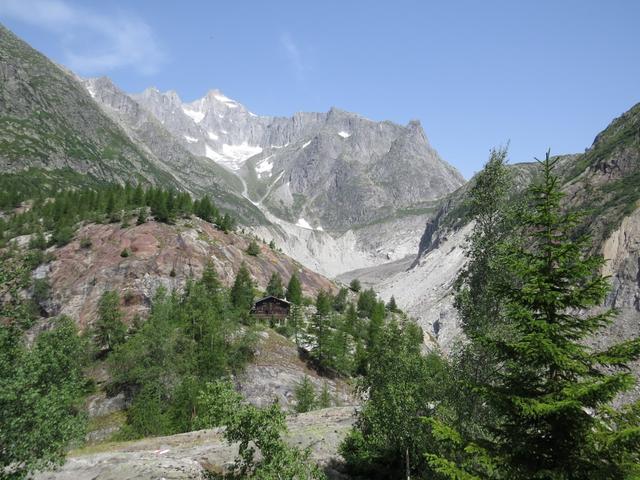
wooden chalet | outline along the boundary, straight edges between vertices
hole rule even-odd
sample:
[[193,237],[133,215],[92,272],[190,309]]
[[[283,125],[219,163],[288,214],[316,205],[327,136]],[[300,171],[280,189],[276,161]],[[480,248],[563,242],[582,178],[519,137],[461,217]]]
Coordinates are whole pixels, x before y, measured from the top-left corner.
[[283,322],[289,314],[291,305],[289,301],[273,296],[267,296],[256,301],[250,313],[255,317],[259,319],[272,320],[280,322]]

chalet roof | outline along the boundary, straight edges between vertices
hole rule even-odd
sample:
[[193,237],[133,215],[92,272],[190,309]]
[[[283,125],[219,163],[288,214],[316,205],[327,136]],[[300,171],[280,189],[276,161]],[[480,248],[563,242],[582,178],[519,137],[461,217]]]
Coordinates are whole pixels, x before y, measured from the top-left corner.
[[275,300],[275,301],[289,305],[292,305],[287,300],[270,295],[259,299],[255,301],[255,305],[257,305],[264,302],[264,301],[271,300]]

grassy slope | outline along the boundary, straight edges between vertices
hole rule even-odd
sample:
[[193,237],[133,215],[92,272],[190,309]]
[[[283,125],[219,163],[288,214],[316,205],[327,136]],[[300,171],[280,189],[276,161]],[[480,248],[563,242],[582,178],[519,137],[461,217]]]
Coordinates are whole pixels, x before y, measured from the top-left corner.
[[[182,189],[183,185],[166,168],[156,163],[116,124],[100,108],[76,79],[0,25],[0,77],[2,84],[0,91],[0,166],[5,176],[7,171],[14,174],[4,179],[49,189],[80,186],[102,181],[149,183]],[[229,189],[214,182],[198,194],[209,193],[224,211],[232,213],[241,223],[256,224],[268,223],[262,213],[249,202],[237,194],[242,188],[240,181],[221,167],[214,172]]]

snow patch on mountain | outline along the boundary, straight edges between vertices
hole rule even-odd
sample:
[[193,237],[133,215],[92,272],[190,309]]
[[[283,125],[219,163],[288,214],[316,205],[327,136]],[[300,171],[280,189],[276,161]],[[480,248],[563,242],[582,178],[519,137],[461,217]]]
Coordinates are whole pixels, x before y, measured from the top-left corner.
[[225,159],[217,152],[207,144],[205,144],[205,156],[213,160],[218,163],[222,163]]
[[196,111],[183,106],[182,109],[185,114],[194,120],[195,123],[200,123],[204,118],[205,114],[202,112]]
[[296,226],[307,229],[312,230],[313,230],[313,227],[303,218],[299,218],[296,224]]
[[222,149],[222,154],[227,160],[226,165],[233,170],[239,170],[247,159],[262,152],[262,148],[258,146],[249,145],[246,141],[241,144],[235,145],[223,144]]
[[238,108],[238,103],[231,99],[220,93],[216,93],[215,95],[214,93],[214,98],[219,101],[226,104],[229,108]]
[[303,149],[310,145],[311,144],[311,140],[307,141],[304,145],[303,143],[302,149]]
[[188,135],[184,135],[185,140],[190,143],[194,143],[198,142],[198,139],[190,136]]
[[273,167],[273,162],[269,160],[274,156],[270,155],[262,160],[257,164],[255,168],[256,172],[261,178],[262,174],[267,173],[271,176]]
[[344,131],[340,131],[339,133],[338,131],[338,135],[342,137],[343,138],[349,138],[351,135],[352,134]]
[[212,140],[217,140],[219,139],[218,135],[210,131],[208,133],[207,131],[208,138]]

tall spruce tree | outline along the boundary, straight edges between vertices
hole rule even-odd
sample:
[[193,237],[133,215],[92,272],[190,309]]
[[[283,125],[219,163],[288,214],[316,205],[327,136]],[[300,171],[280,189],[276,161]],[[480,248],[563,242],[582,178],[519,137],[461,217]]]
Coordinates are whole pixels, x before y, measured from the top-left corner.
[[230,292],[231,304],[238,309],[248,312],[252,305],[254,300],[253,281],[249,272],[245,264],[243,262],[238,271],[233,285]]
[[[468,478],[553,479],[602,479],[637,478],[640,458],[640,429],[637,403],[621,414],[611,409],[611,403],[619,394],[632,388],[635,379],[627,369],[628,363],[640,356],[640,339],[629,340],[602,351],[590,346],[588,341],[612,321],[615,312],[610,309],[592,310],[603,302],[608,290],[608,280],[600,274],[603,258],[590,254],[589,237],[576,235],[580,215],[562,209],[559,181],[553,170],[556,163],[548,154],[542,163],[542,180],[529,189],[529,206],[518,218],[518,228],[513,240],[500,243],[497,254],[508,281],[499,284],[495,291],[502,304],[503,316],[508,328],[502,336],[492,335],[490,330],[478,332],[471,342],[483,343],[493,354],[493,380],[478,386],[477,390],[494,414],[493,422],[484,429],[490,435],[458,446],[457,451],[474,452],[489,461],[470,462],[469,458],[429,456],[432,467],[450,478],[461,478],[470,473]],[[447,430],[437,424],[436,433],[453,441],[457,434],[441,435]]]
[[302,290],[301,286],[300,281],[296,272],[294,272],[291,277],[288,284],[286,294],[286,299],[290,302],[296,305],[302,305]]
[[295,388],[294,393],[296,402],[295,411],[298,413],[304,413],[314,409],[317,402],[315,388],[309,377],[305,375]]
[[266,290],[266,294],[279,298],[283,298],[284,294],[284,288],[280,274],[278,272],[274,272],[271,276],[268,284]]

